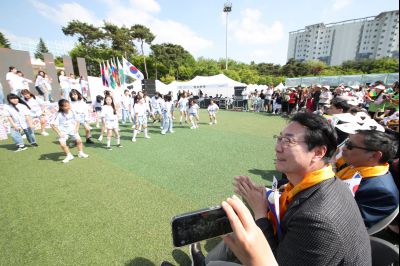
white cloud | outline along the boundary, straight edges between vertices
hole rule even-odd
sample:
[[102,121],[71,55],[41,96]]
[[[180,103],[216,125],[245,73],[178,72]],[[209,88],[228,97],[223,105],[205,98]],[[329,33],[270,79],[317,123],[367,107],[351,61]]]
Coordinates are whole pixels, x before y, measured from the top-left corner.
[[[161,8],[159,4],[156,0],[130,0],[128,5],[117,0],[102,0],[108,10],[104,20],[111,23],[121,26],[125,25],[129,27],[135,24],[141,24],[147,26],[157,36],[153,43],[162,43],[167,42],[181,45],[195,56],[200,56],[200,52],[213,47],[213,42],[200,36],[189,27],[183,24],[173,20],[160,20],[153,14],[161,12]],[[70,20],[76,19],[96,25],[102,25],[102,19],[97,18],[92,12],[80,5],[74,2],[61,4],[54,8],[38,0],[30,0],[33,5],[41,15],[59,24],[65,26]]]
[[[129,6],[114,3],[109,5],[109,11],[107,15],[106,21],[122,26],[122,25],[129,26],[136,24],[141,24],[147,26],[156,36],[156,37],[153,43],[157,44],[162,43],[171,43],[178,44],[182,46],[196,57],[201,55],[200,52],[213,47],[213,42],[200,36],[189,27],[183,24],[173,20],[163,20],[159,19],[150,13],[158,12],[162,10],[156,1],[152,0],[145,4],[140,3],[144,1],[136,0],[131,0],[131,5]],[[114,15],[118,13],[118,17]]]
[[270,25],[265,24],[262,20],[262,13],[258,10],[249,8],[242,11],[240,20],[235,20],[230,23],[229,28],[233,35],[236,40],[243,44],[252,45],[262,45],[274,43],[279,41],[283,38],[284,34],[284,28],[282,22],[278,21],[275,21]]
[[131,3],[133,7],[140,9],[140,10],[152,13],[156,13],[160,12],[161,8],[157,1],[153,0],[144,0],[146,1],[140,0],[130,0]]
[[101,21],[97,19],[95,15],[89,10],[79,4],[74,2],[68,3],[59,4],[58,6],[54,7],[48,5],[38,0],[29,0],[32,4],[41,15],[59,24],[64,26],[70,21],[74,20],[74,19],[78,20],[92,24],[98,25]]
[[336,11],[340,10],[346,7],[347,6],[348,6],[354,1],[352,0],[335,0],[333,5],[333,9]]

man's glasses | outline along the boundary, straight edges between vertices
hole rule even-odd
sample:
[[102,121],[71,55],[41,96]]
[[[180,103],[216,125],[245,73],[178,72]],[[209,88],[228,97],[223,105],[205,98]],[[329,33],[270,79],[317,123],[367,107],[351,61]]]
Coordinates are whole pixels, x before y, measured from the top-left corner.
[[369,151],[377,151],[375,150],[364,147],[362,147],[354,145],[349,141],[347,141],[346,144],[345,144],[348,150],[359,149]]
[[278,145],[279,144],[280,144],[285,147],[292,146],[293,146],[300,142],[304,142],[306,141],[295,140],[297,139],[282,136],[280,135],[274,135],[273,137]]

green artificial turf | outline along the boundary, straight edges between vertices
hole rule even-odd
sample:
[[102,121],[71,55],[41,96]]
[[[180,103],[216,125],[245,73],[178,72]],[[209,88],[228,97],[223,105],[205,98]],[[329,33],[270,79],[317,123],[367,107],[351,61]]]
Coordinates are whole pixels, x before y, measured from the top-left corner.
[[[130,126],[121,126],[123,148],[114,147],[112,151],[104,150],[104,142],[85,147],[85,152],[91,156],[86,159],[76,158],[68,164],[62,164],[61,160],[65,157],[58,146],[54,133],[47,137],[37,136],[39,147],[16,153],[11,139],[0,142],[0,265],[158,265],[165,259],[176,265],[190,265],[187,248],[174,249],[172,245],[170,222],[174,215],[218,204],[233,193],[232,180],[235,175],[248,175],[261,184],[270,185],[274,170],[274,146],[272,136],[280,132],[287,122],[279,117],[250,113],[220,111],[218,115],[218,125],[209,126],[206,112],[202,109],[200,129],[191,131],[187,125],[181,126],[175,123],[175,134],[161,135],[158,125],[150,125],[150,139],[144,139],[140,133],[135,144],[130,141],[132,136]],[[217,241],[203,242],[206,249],[210,249]],[[94,128],[93,137],[98,136],[99,130]],[[74,147],[71,152],[76,155],[78,151]]]

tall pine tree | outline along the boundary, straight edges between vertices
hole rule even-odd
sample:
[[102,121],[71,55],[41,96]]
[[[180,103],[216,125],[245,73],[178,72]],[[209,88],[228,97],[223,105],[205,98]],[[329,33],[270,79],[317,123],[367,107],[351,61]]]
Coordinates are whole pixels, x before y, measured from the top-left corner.
[[0,48],[11,48],[11,46],[9,42],[5,37],[3,33],[0,32]]
[[35,54],[35,58],[37,59],[41,59],[42,61],[44,60],[43,53],[48,53],[49,51],[45,43],[42,38],[40,38]]

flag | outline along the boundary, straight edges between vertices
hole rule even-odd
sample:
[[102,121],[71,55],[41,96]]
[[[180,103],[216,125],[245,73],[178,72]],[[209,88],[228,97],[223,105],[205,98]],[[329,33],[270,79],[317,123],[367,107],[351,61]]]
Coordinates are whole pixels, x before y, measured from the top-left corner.
[[120,83],[118,75],[117,66],[113,58],[111,60],[112,71],[113,77],[115,81],[117,86],[120,87]]
[[107,79],[105,75],[105,71],[104,66],[100,61],[100,69],[101,75],[103,86],[109,87],[107,86],[109,86],[108,83]]
[[122,64],[121,63],[117,57],[118,72],[121,85],[123,86],[125,82],[125,76]]
[[280,224],[280,213],[279,215],[280,207],[279,201],[280,195],[278,190],[275,190],[266,188],[266,191],[267,203],[269,207],[269,209],[273,216],[277,224],[277,233],[278,239],[280,239],[282,234]]
[[108,60],[107,63],[108,73],[110,81],[110,87],[111,85],[112,89],[115,89],[116,87],[115,78],[114,80],[112,68]]
[[144,78],[144,76],[137,68],[124,58],[123,59],[123,64],[124,74],[136,79],[141,80],[145,79]]
[[108,67],[106,63],[107,62],[103,62],[104,71],[104,75],[106,80],[106,83],[107,87],[110,87],[111,81],[109,76],[109,72]]
[[356,172],[351,179],[342,180],[344,183],[348,185],[354,197],[359,187],[360,183],[362,179],[362,177],[360,173],[358,172]]

